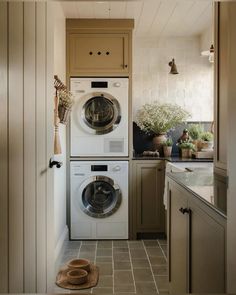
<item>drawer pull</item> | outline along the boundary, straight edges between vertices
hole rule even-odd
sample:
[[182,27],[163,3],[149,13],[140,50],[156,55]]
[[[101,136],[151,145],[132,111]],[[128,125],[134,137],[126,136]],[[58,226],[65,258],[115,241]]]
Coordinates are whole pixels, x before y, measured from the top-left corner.
[[179,210],[182,214],[186,214],[185,213],[189,214],[190,212],[191,211],[187,208],[182,208],[182,206]]

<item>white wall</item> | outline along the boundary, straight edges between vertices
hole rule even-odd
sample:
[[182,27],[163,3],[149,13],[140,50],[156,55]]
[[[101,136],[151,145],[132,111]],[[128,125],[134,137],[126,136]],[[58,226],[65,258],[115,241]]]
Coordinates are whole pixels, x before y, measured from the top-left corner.
[[[60,253],[61,248],[64,240],[67,235],[68,230],[66,224],[66,126],[60,123],[59,129],[60,139],[62,151],[62,155],[55,155],[54,157],[55,159],[63,162],[63,166],[59,169],[55,168],[54,177],[54,204],[55,208],[54,212],[55,228],[55,259]],[[64,83],[66,80],[66,34],[65,17],[62,9],[60,3],[54,3],[54,74],[57,75]]]
[[214,43],[213,40],[213,34],[212,29],[213,31],[212,27],[207,28],[201,35],[200,38],[200,49],[201,51],[205,51],[209,50],[211,45]]
[[[133,109],[134,119],[137,110],[145,103],[157,100],[163,103],[165,102],[176,103],[184,107],[192,113],[191,121],[213,121],[213,66],[209,63],[207,59],[200,56],[200,37],[184,38],[179,38],[171,37],[158,39],[152,38],[134,38],[133,51]],[[168,64],[172,58],[175,58],[179,75],[174,75],[169,74],[170,68]]]

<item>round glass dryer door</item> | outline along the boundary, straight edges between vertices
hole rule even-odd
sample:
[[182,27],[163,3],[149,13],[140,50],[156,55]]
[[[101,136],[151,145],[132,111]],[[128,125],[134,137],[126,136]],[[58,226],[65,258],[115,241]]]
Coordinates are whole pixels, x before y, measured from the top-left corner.
[[103,218],[111,215],[115,213],[119,207],[122,199],[121,194],[120,188],[115,184],[113,180],[108,177],[102,176],[96,176],[90,178],[84,182],[80,188],[79,194],[80,196],[80,207],[87,215],[98,218]]
[[115,98],[108,94],[98,93],[93,93],[94,96],[87,100],[83,107],[82,112],[82,116],[84,123],[91,129],[91,133],[98,134],[105,134],[110,132],[117,127],[121,120],[121,115],[120,106],[118,102]]

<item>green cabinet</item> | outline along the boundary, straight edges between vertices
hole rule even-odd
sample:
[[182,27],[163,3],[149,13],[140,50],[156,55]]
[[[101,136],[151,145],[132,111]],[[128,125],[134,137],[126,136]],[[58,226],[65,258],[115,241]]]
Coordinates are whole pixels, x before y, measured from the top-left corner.
[[141,234],[163,234],[165,230],[165,215],[163,201],[164,172],[164,161],[154,160],[137,160],[133,161],[132,178],[132,211],[133,237],[136,238]]
[[226,271],[225,264],[225,249],[226,219],[182,187],[173,181],[169,179],[168,204],[168,255],[169,273],[170,293],[225,293],[225,275]]

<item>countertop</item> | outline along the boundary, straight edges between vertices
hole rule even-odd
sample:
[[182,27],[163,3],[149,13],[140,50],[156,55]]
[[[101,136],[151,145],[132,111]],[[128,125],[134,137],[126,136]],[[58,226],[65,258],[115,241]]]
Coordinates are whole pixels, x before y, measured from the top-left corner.
[[192,158],[186,159],[188,158],[174,157],[164,157],[148,156],[136,155],[131,159],[136,160],[165,160],[171,162],[203,162],[213,162],[213,159],[196,159]]
[[189,172],[173,172],[167,173],[167,176],[183,187],[188,191],[201,200],[207,205],[211,207],[221,215],[226,218],[227,216],[227,185],[225,180],[213,173],[212,169],[201,168],[197,168]]

